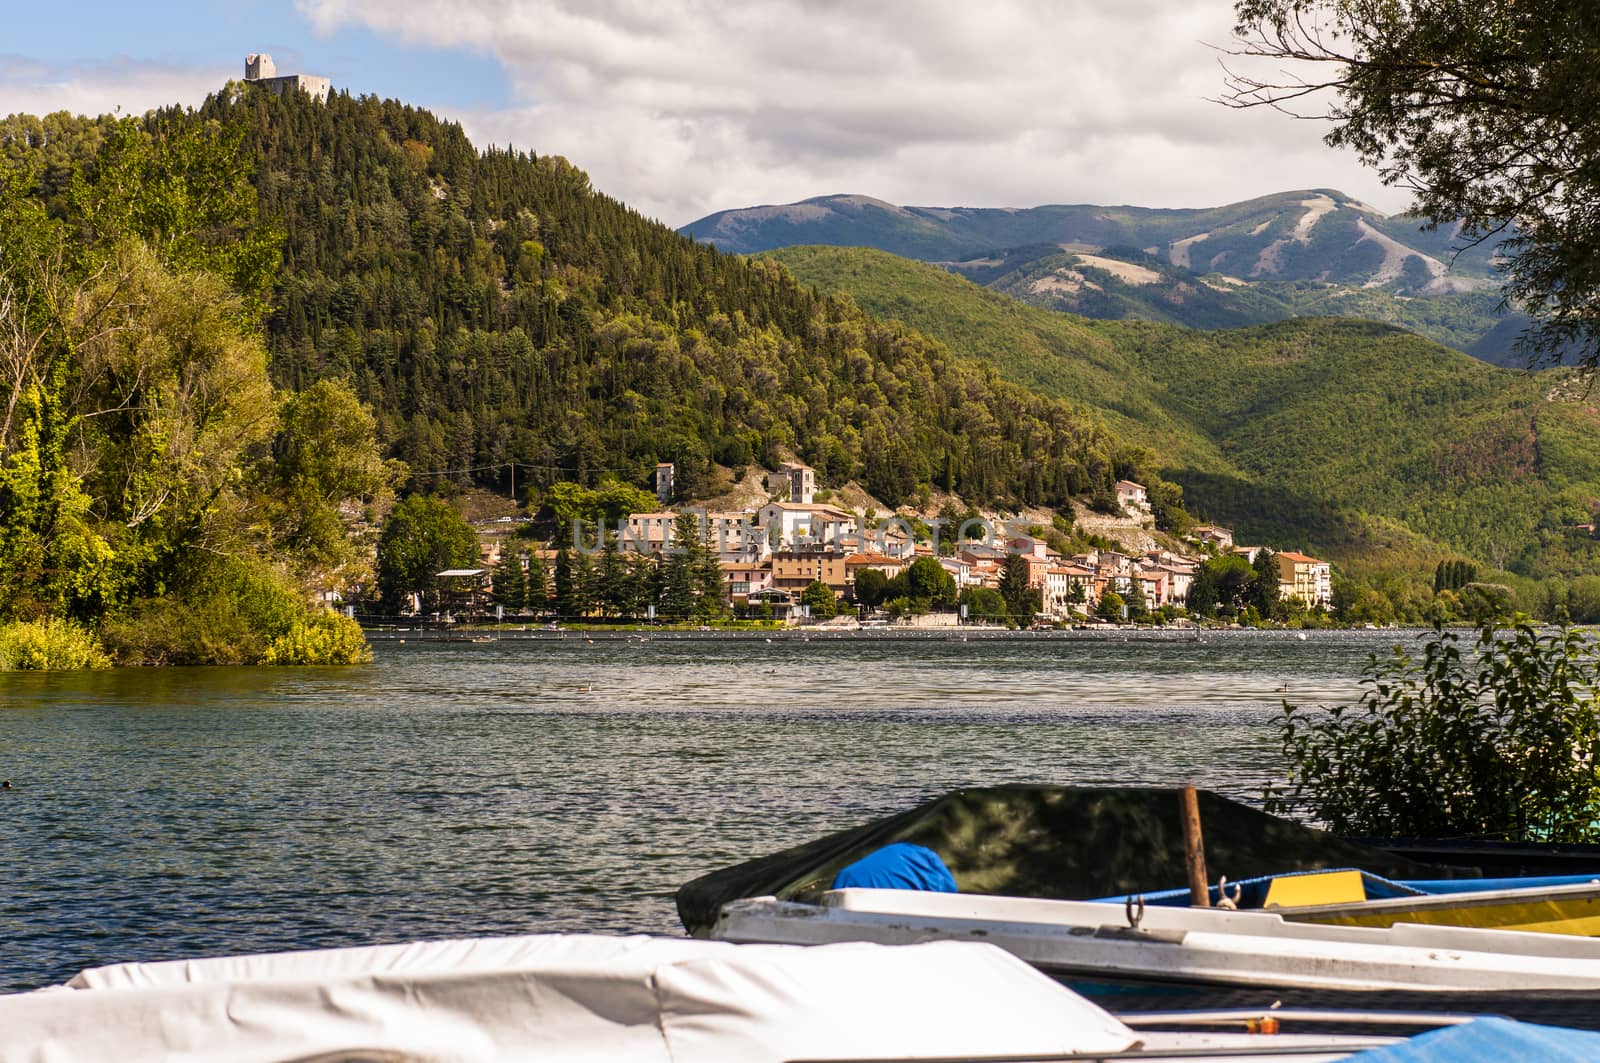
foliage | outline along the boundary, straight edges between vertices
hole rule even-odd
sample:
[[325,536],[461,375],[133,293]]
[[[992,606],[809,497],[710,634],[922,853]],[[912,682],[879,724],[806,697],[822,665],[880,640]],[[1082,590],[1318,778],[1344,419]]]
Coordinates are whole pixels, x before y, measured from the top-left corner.
[[820,581],[812,581],[801,593],[801,604],[810,607],[810,615],[817,619],[829,619],[837,614],[837,600],[832,589]]
[[886,590],[891,580],[880,569],[866,568],[857,572],[854,582],[854,597],[857,602],[869,608],[876,608],[886,598]]
[[911,597],[929,602],[931,606],[941,608],[953,607],[957,601],[957,591],[954,577],[933,557],[919,557],[904,572],[908,592]]
[[1187,603],[1189,611],[1210,616],[1217,615],[1219,611],[1234,614],[1251,604],[1257,573],[1249,561],[1242,555],[1229,553],[1207,559],[1196,569],[1188,594]]
[[[5,157],[0,173],[0,449],[0,618],[67,617],[98,628],[113,655],[129,661],[254,661],[306,606],[297,593],[280,587],[279,567],[294,568],[296,578],[352,559],[345,487],[376,500],[391,475],[378,461],[371,416],[330,386],[301,402],[273,393],[260,323],[278,267],[278,235],[261,221],[241,129],[177,111],[140,120],[8,119],[0,131]],[[365,462],[373,474],[364,479],[326,476],[331,461]],[[269,573],[270,598],[290,612],[265,607],[254,573]],[[319,427],[311,411],[335,399]],[[355,438],[340,435],[354,419]]]
[[111,664],[93,632],[71,622],[52,618],[36,621],[20,621],[0,626],[0,672],[11,670],[67,670],[105,668]]
[[980,587],[968,587],[961,591],[959,604],[967,606],[967,620],[972,621],[998,621],[1003,622],[1009,618],[1010,610],[1000,592],[992,588]]
[[161,597],[139,599],[106,620],[101,636],[108,652],[118,663],[134,665],[260,664],[272,644],[308,615],[303,593],[286,575],[258,559],[196,559],[195,567]]
[[399,611],[410,593],[422,594],[424,610],[436,606],[440,590],[438,573],[448,569],[475,566],[479,558],[478,540],[472,529],[453,507],[440,498],[413,494],[396,505],[385,522],[377,547],[377,583],[379,595],[387,609]]
[[630,514],[653,511],[658,505],[657,495],[607,476],[595,490],[570,481],[553,484],[545,494],[545,505],[556,522],[558,533],[569,533],[575,523],[604,524],[614,528],[619,520],[625,520]]
[[1102,619],[1117,620],[1122,620],[1122,611],[1126,604],[1125,600],[1122,595],[1115,591],[1108,590],[1102,594],[1096,610],[1096,615]]
[[260,663],[267,665],[344,665],[371,661],[371,650],[360,627],[355,621],[337,613],[326,611],[319,614],[296,617],[289,631],[275,639],[267,648]]
[[1523,841],[1595,841],[1600,839],[1600,653],[1593,636],[1567,627],[1542,632],[1521,615],[1505,632],[1486,624],[1472,652],[1464,652],[1455,633],[1438,631],[1424,638],[1420,660],[1397,645],[1389,659],[1372,658],[1363,678],[1364,691],[1356,706],[1338,706],[1314,715],[1285,702],[1278,726],[1288,767],[1287,786],[1268,789],[1271,808],[1308,812],[1337,833],[1421,837],[1489,837]]
[[1535,348],[1550,353],[1571,342],[1581,342],[1587,363],[1600,358],[1600,270],[1592,251],[1600,239],[1600,147],[1600,88],[1592,66],[1600,31],[1590,0],[1397,0],[1381,3],[1334,0],[1237,0],[1241,54],[1317,69],[1309,80],[1263,81],[1245,72],[1231,75],[1229,102],[1241,107],[1294,105],[1319,90],[1333,90],[1335,99],[1322,115],[1334,124],[1326,139],[1330,146],[1352,148],[1388,182],[1413,189],[1417,211],[1443,227],[1458,224],[1467,240],[1506,240],[1500,244],[1510,299],[1541,318],[1530,336]]

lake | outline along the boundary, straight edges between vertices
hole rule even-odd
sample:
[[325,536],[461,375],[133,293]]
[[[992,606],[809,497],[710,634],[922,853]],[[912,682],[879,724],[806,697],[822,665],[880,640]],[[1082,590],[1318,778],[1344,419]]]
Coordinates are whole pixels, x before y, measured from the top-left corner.
[[379,640],[372,666],[337,669],[178,669],[59,674],[0,674],[0,774],[16,787],[0,793],[0,990],[60,982],[84,966],[125,961],[459,936],[566,930],[680,932],[671,896],[677,885],[704,872],[905,808],[951,788],[995,782],[1196,784],[1254,800],[1278,765],[1271,720],[1282,697],[1306,705],[1353,699],[1366,658],[1414,632],[1227,632],[1193,636],[1113,634],[970,639],[545,637],[483,643]]

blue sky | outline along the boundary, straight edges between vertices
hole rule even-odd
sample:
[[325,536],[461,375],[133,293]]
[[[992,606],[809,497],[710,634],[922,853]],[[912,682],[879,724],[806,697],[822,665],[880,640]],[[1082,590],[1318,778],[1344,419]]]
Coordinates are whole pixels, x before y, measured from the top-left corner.
[[1210,101],[1223,89],[1214,46],[1230,43],[1232,0],[641,0],[281,0],[207,4],[182,0],[25,4],[12,0],[0,41],[0,113],[139,111],[168,103],[196,104],[226,79],[240,77],[246,53],[268,52],[281,72],[321,73],[349,92],[399,98],[461,122],[473,140],[563,155],[588,172],[597,187],[675,226],[715,210],[847,192],[921,206],[1031,206],[1050,202],[1202,208],[1292,189],[1334,187],[1394,213],[1407,203],[1351,157],[1321,144],[1324,127],[1265,111],[1235,112]]
[[[255,51],[271,54],[281,72],[321,73],[333,77],[336,86],[439,108],[488,110],[503,107],[510,101],[510,83],[499,61],[478,47],[443,48],[386,37],[363,25],[345,25],[324,34],[292,3],[237,2],[221,3],[180,2],[122,3],[93,0],[71,4],[71,26],[63,26],[60,7],[46,3],[17,4],[6,15],[4,36],[0,40],[0,66],[21,58],[69,72],[126,62],[136,66],[156,65],[174,70],[229,70],[236,77],[242,74],[244,55]],[[15,111],[0,93],[0,112]]]

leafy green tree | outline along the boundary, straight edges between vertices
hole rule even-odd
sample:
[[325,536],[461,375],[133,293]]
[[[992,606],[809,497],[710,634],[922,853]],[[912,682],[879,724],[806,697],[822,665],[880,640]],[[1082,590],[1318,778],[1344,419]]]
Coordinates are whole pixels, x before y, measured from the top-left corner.
[[919,557],[905,570],[911,597],[929,602],[933,607],[950,607],[956,604],[957,592],[954,578],[934,557]]
[[1403,184],[1415,193],[1415,210],[1438,226],[1460,223],[1465,240],[1500,240],[1509,299],[1543,320],[1530,336],[1534,349],[1548,354],[1578,342],[1589,365],[1600,356],[1600,270],[1591,251],[1600,241],[1600,126],[1600,85],[1594,77],[1593,56],[1600,47],[1600,25],[1588,0],[1395,0],[1383,3],[1342,0],[1236,0],[1240,54],[1312,73],[1264,80],[1245,70],[1231,73],[1227,101],[1237,107],[1274,106],[1305,114],[1312,95],[1325,90],[1334,96],[1322,115],[1333,124],[1325,140],[1333,147],[1351,148],[1391,184]]
[[1187,601],[1190,611],[1209,616],[1220,612],[1235,613],[1248,606],[1251,586],[1257,575],[1247,558],[1237,554],[1225,554],[1208,559],[1197,568],[1189,592]]
[[1587,575],[1574,578],[1567,589],[1566,608],[1573,622],[1583,624],[1592,624],[1600,622],[1600,576]]
[[355,560],[356,547],[349,530],[355,516],[387,502],[404,467],[383,461],[374,417],[345,381],[321,380],[302,391],[289,394],[279,402],[278,430],[272,440],[270,460],[261,466],[263,487],[280,550],[299,564],[315,566],[345,565]]
[[1486,624],[1470,653],[1464,653],[1455,633],[1438,631],[1424,638],[1419,658],[1397,645],[1389,659],[1371,658],[1358,705],[1310,713],[1286,703],[1278,722],[1288,773],[1286,784],[1267,789],[1269,808],[1313,815],[1337,833],[1388,836],[1491,838],[1518,841],[1594,842],[1600,836],[1600,692],[1600,653],[1592,636],[1567,627],[1546,632],[1521,616],[1503,633]]
[[983,587],[969,587],[962,590],[958,604],[967,606],[967,620],[974,621],[1002,622],[1008,618],[1010,611],[1005,600],[996,589]]
[[1126,603],[1122,595],[1115,591],[1107,590],[1102,595],[1096,609],[1096,615],[1104,619],[1119,621],[1122,619],[1122,611]]
[[1182,486],[1150,476],[1147,492],[1153,518],[1157,529],[1179,537],[1186,535],[1193,526],[1193,519],[1184,507]]
[[478,540],[472,529],[454,508],[439,498],[413,494],[396,505],[385,522],[378,541],[377,578],[380,597],[388,608],[398,609],[410,593],[420,593],[425,609],[437,606],[440,589],[439,572],[449,569],[475,566],[479,558]]
[[875,608],[885,599],[885,591],[889,583],[889,578],[880,569],[866,568],[857,572],[854,583],[854,597],[857,602],[869,608]]
[[834,617],[837,611],[837,600],[832,589],[820,581],[813,581],[802,591],[801,604],[811,607],[811,617],[818,619],[828,619]]

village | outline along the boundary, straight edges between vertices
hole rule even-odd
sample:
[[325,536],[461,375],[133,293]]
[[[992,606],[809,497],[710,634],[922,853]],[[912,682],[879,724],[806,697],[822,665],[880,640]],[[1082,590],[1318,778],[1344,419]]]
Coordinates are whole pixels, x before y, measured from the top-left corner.
[[[1026,588],[1036,593],[1033,621],[1043,624],[1113,621],[1172,613],[1187,606],[1197,569],[1210,558],[1232,552],[1253,565],[1264,546],[1235,545],[1232,530],[1212,524],[1193,527],[1182,551],[1152,545],[1143,551],[1102,547],[1068,555],[1057,550],[1027,521],[972,518],[959,525],[894,516],[870,520],[819,497],[813,468],[789,461],[765,476],[766,503],[754,509],[723,511],[674,506],[674,466],[662,462],[655,473],[658,510],[632,513],[607,532],[622,553],[658,561],[673,554],[680,515],[694,514],[703,542],[717,556],[725,604],[738,616],[763,616],[799,624],[833,617],[834,609],[818,612],[806,601],[808,588],[824,586],[838,603],[836,625],[887,621],[934,627],[997,619],[995,615],[968,610],[969,590],[1002,590],[1009,559],[1016,580],[1025,564]],[[491,610],[496,599],[492,580],[514,557],[525,574],[552,572],[562,545],[525,549],[505,536],[488,536],[483,543],[483,567],[453,569],[440,573],[445,589],[441,602],[458,616]],[[913,617],[878,608],[880,601],[861,590],[902,576],[921,558],[931,558],[949,578],[950,601]],[[1280,599],[1296,599],[1307,611],[1332,609],[1330,563],[1285,549],[1273,553]],[[1154,523],[1145,487],[1124,479],[1114,486],[1124,524],[1148,530]],[[571,552],[598,555],[605,537],[573,529]]]

